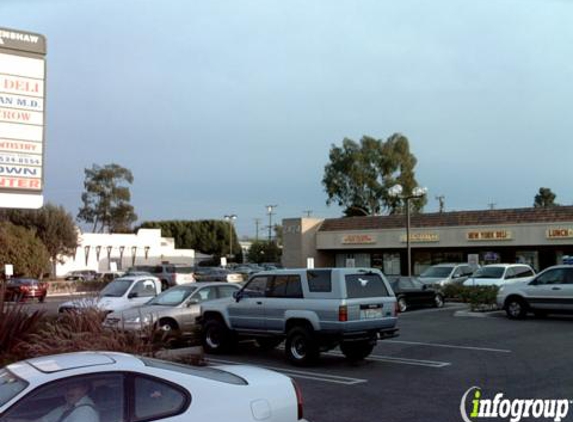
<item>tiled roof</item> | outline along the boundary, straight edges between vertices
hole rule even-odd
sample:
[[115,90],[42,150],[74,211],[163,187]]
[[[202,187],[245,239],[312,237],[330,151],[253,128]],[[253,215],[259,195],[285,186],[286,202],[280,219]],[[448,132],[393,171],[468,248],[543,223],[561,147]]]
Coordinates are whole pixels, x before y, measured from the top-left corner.
[[[573,222],[573,206],[554,206],[556,207],[536,208],[504,209],[434,213],[427,213],[415,215],[411,214],[411,227],[443,227],[466,226],[483,226],[528,223],[550,223]],[[404,228],[406,216],[402,214],[398,215],[365,217],[355,217],[332,219],[325,219],[319,231],[370,230]]]

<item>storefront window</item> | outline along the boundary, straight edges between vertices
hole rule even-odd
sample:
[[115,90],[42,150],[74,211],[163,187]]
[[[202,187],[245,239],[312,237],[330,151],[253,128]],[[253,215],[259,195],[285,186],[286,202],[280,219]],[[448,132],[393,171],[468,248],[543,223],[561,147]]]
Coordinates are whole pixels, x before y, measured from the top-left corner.
[[360,253],[354,253],[356,254],[348,253],[341,254],[336,254],[336,267],[371,267],[370,260],[370,254]]
[[401,275],[400,264],[400,257],[399,253],[383,253],[383,273],[386,275]]
[[530,266],[537,271],[539,271],[539,264],[538,251],[516,251],[516,263],[526,264]]

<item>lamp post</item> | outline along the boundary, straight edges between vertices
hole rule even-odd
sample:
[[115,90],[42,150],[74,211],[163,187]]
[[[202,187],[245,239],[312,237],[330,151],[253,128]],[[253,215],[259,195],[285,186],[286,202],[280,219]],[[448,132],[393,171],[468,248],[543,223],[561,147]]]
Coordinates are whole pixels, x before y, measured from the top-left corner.
[[231,258],[233,254],[232,255],[233,242],[232,231],[233,225],[233,221],[237,219],[237,215],[233,214],[229,214],[231,215],[226,215],[225,214],[224,219],[229,222],[229,237],[230,247],[229,258]]
[[272,238],[272,220],[273,210],[279,205],[267,205],[266,207],[269,218],[268,235],[268,239],[269,243],[271,242]]
[[401,199],[405,201],[407,218],[406,229],[407,258],[408,273],[408,277],[411,278],[411,256],[410,233],[410,207],[409,203],[411,199],[417,199],[422,197],[427,194],[427,188],[423,187],[415,187],[409,195],[403,194],[403,188],[400,184],[396,184],[389,189],[388,193],[391,197],[395,197]]

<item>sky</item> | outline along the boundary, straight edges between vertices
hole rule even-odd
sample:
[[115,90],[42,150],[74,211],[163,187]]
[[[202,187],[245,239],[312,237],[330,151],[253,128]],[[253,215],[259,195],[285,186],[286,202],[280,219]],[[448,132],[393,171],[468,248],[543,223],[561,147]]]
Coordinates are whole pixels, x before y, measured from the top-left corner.
[[317,218],[340,217],[342,208],[326,205],[327,196],[321,183],[330,148],[348,137],[357,141],[364,135],[384,140],[397,131],[407,137],[418,162],[414,172],[420,185],[429,188],[427,212],[438,211],[437,195],[444,195],[446,211],[473,209],[530,207],[540,187],[550,187],[561,204],[572,205],[573,193],[568,183],[573,153],[573,58],[573,2],[566,0],[314,0],[310,1],[242,0],[0,0],[0,27],[43,33],[48,41],[46,111],[45,200],[63,206],[75,216],[81,204],[85,167],[116,163],[133,171],[132,201],[140,222],[154,220],[185,219],[219,219],[235,213],[238,235],[255,237],[255,218],[268,225],[265,205],[276,205],[273,223],[307,214]]

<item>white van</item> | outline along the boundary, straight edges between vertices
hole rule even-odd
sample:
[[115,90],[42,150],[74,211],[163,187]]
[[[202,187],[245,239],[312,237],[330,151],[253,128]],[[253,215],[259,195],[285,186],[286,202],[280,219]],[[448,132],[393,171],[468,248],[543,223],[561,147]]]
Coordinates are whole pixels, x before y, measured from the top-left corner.
[[95,307],[107,313],[112,312],[121,311],[138,306],[144,305],[147,302],[161,292],[161,281],[156,277],[149,275],[138,275],[136,276],[126,276],[118,278],[111,282],[94,298],[84,298],[66,302],[60,305],[58,309],[60,313],[84,309],[90,307]]

